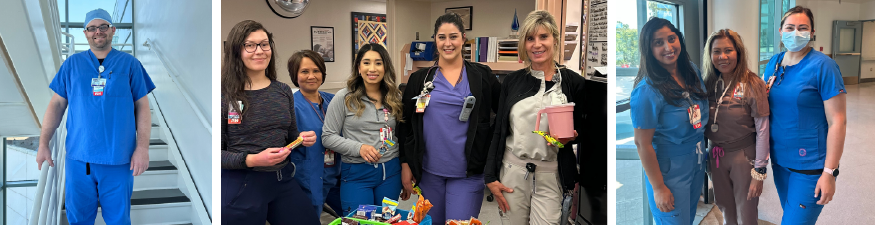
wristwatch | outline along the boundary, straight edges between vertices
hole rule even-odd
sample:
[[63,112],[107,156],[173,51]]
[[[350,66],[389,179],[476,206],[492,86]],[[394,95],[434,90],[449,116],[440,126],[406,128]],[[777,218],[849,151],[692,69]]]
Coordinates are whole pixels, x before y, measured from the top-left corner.
[[829,174],[835,176],[833,177],[837,177],[839,174],[839,169],[838,167],[834,169],[826,168],[824,168],[824,172],[829,173]]
[[754,168],[755,171],[760,174],[766,174],[767,170],[766,167],[761,167],[759,168]]

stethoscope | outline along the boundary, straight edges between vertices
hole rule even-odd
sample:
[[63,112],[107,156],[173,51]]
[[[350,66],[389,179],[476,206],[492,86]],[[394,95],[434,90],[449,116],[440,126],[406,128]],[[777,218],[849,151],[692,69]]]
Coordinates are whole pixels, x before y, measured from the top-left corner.
[[[715,94],[717,94],[717,90],[718,85],[717,82],[718,82],[724,87],[724,91],[723,92],[720,96],[716,96],[717,100],[717,104],[713,120],[714,121],[710,128],[712,132],[717,132],[718,130],[718,125],[716,120],[719,112],[720,105],[721,105],[723,101],[723,97],[724,97],[726,93],[730,88],[726,86],[722,76],[715,82],[715,88],[714,86]],[[733,80],[730,80],[730,86],[732,83]]]

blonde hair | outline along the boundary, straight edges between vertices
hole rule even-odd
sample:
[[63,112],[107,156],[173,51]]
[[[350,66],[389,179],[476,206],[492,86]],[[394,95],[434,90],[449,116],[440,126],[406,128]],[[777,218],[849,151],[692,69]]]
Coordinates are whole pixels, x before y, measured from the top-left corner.
[[710,53],[715,41],[722,39],[728,39],[734,46],[737,56],[737,64],[733,71],[731,72],[736,79],[730,83],[725,85],[725,87],[733,87],[739,83],[746,83],[751,94],[757,101],[757,112],[768,112],[768,107],[765,90],[765,83],[753,72],[749,70],[747,58],[747,52],[744,46],[742,39],[738,33],[729,29],[722,29],[711,34],[707,40],[706,45],[704,50],[702,67],[707,93],[713,96],[717,90],[714,90],[714,86],[720,76],[720,72],[715,67],[712,62]]
[[531,70],[531,61],[528,56],[528,52],[525,48],[525,42],[527,37],[534,34],[539,28],[543,28],[547,30],[547,32],[551,33],[554,40],[553,49],[553,56],[554,60],[559,54],[559,47],[561,43],[559,29],[556,24],[554,17],[549,12],[542,10],[530,12],[524,21],[522,28],[520,29],[520,33],[518,45],[518,54],[521,60],[524,62],[527,69]]

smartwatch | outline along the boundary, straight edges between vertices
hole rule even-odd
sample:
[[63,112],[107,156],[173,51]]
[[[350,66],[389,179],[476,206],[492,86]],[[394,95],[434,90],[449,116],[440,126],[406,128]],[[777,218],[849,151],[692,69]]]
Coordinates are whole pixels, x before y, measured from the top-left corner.
[[834,169],[826,168],[824,168],[824,172],[829,173],[829,174],[835,176],[833,177],[837,177],[839,174],[839,169],[838,167]]

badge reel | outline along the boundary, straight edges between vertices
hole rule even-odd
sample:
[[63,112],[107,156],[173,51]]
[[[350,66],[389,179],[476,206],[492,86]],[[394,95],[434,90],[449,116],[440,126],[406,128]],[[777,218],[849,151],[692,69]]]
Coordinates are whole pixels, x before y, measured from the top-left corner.
[[[233,106],[229,103],[228,122],[228,124],[241,124],[242,120],[242,115],[235,110],[234,110]],[[243,106],[242,101],[237,101],[239,105],[240,111],[244,110],[243,109]]]
[[430,91],[434,89],[434,85],[431,81],[427,81],[429,82],[424,83],[424,87],[419,96],[414,97],[414,99],[418,100],[416,102],[416,113],[424,113],[425,110],[429,103],[430,99]]
[[101,64],[98,68],[99,71],[98,78],[92,78],[91,84],[93,91],[93,96],[103,96],[106,83],[106,79],[102,78],[101,74],[104,70],[104,68]]

